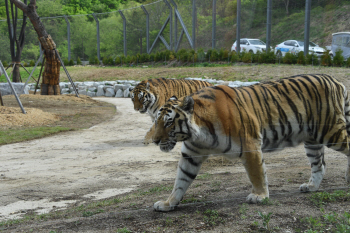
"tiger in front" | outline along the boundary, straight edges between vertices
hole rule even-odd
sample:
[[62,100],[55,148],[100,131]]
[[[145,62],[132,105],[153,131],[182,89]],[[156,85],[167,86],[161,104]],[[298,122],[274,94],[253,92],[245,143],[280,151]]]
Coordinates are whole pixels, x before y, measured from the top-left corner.
[[350,126],[350,110],[349,97],[345,86],[330,76],[321,74],[319,75],[303,75],[284,78],[278,81],[267,82],[246,87],[232,88],[222,85],[205,88],[195,93],[180,99],[172,98],[158,111],[155,123],[155,132],[153,136],[153,142],[166,152],[172,150],[177,142],[182,141],[181,156],[178,166],[176,179],[172,193],[166,201],[159,201],[154,204],[154,209],[158,211],[169,211],[174,209],[181,201],[186,191],[197,175],[203,162],[211,155],[222,155],[230,159],[237,158],[241,159],[252,184],[252,191],[247,197],[247,201],[251,203],[261,202],[264,198],[269,197],[268,182],[262,152],[267,152],[291,146],[296,146],[303,142],[307,156],[311,164],[311,176],[308,183],[302,184],[298,189],[303,192],[317,191],[325,173],[324,145],[346,155],[348,160],[346,175],[346,181],[350,182],[349,130]]
[[153,123],[155,119],[157,113],[161,106],[163,106],[167,100],[173,96],[181,97],[189,95],[205,87],[212,86],[210,82],[195,80],[173,79],[158,78],[156,79],[150,79],[140,82],[137,86],[128,88],[131,92],[131,98],[134,105],[134,110],[143,113],[147,112],[150,116],[152,121],[152,125],[150,129],[146,134],[144,140],[144,144],[148,144],[152,142],[152,136],[154,132],[154,128]]

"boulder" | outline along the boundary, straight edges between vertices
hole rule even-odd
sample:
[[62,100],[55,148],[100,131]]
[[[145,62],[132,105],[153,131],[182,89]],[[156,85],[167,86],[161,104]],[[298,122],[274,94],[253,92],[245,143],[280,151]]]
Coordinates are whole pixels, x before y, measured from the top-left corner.
[[124,97],[124,91],[123,93],[122,89],[119,89],[116,94],[115,97],[119,98]]

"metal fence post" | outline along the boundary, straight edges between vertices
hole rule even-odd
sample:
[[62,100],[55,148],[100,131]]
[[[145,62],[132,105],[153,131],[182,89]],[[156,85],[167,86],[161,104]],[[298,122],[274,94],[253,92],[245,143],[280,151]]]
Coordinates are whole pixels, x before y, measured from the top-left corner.
[[99,62],[101,61],[100,56],[100,34],[99,25],[99,21],[95,14],[96,13],[92,13],[93,16],[96,22],[97,34],[97,55]]
[[126,33],[126,19],[124,15],[121,10],[119,10],[119,14],[120,14],[123,20],[123,32],[124,40],[123,38],[124,44],[124,55],[126,58],[127,54],[127,48]]
[[268,0],[267,5],[267,24],[266,41],[266,52],[267,54],[270,50],[271,38],[271,14],[272,4],[272,0]]
[[173,29],[172,27],[173,23],[172,10],[173,10],[172,7],[167,0],[163,0],[168,7],[170,11],[170,15],[169,13],[170,17],[170,50],[172,50],[173,46],[173,37],[172,33]]
[[241,0],[237,0],[237,18],[236,35],[236,51],[239,55],[240,51],[240,24],[241,8]]
[[215,49],[216,45],[216,0],[213,0],[212,13],[212,49]]
[[149,14],[145,7],[142,4],[141,7],[146,15],[146,34],[147,52],[149,55]]
[[197,18],[196,1],[197,0],[192,0],[192,37],[193,45],[193,49],[196,50],[196,30]]
[[71,60],[71,53],[70,38],[70,23],[67,16],[68,15],[64,15],[65,20],[67,25],[67,34],[68,50],[68,60]]
[[311,4],[311,0],[306,0],[305,9],[305,20],[304,37],[304,56],[306,56],[308,54],[309,50],[309,40],[310,22],[310,14]]
[[178,18],[176,13],[177,9],[177,5],[173,0],[169,0],[174,6],[175,15],[174,16],[174,29],[175,27],[174,32],[174,42],[175,46],[177,45],[178,35],[178,30],[177,32],[178,27],[177,24]]

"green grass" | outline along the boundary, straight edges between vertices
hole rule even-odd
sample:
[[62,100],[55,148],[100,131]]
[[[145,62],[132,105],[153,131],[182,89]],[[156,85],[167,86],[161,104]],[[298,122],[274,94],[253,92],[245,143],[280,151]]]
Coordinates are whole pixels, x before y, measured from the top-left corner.
[[40,138],[61,132],[69,131],[72,129],[70,128],[69,128],[57,126],[55,127],[36,127],[24,129],[15,129],[17,130],[11,129],[1,130],[0,133],[0,145],[8,144],[30,140]]
[[313,204],[319,207],[321,207],[326,204],[328,203],[335,202],[345,202],[350,200],[350,190],[346,191],[342,190],[337,190],[332,193],[325,192],[321,192],[313,193],[309,198]]

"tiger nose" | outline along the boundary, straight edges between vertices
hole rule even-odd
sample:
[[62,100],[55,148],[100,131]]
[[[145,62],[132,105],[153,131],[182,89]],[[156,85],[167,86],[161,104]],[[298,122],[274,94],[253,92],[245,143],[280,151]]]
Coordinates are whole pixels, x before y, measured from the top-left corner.
[[153,143],[157,145],[160,143],[160,139],[155,139],[157,140],[153,140]]
[[135,111],[139,111],[139,108],[134,108]]

